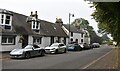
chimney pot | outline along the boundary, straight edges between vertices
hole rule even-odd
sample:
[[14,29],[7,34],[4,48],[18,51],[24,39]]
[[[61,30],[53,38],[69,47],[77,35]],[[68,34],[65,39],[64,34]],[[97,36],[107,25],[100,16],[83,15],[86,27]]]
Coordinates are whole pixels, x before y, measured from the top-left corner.
[[31,15],[32,17],[33,13],[31,10]]
[[38,18],[37,11],[35,11],[35,16],[37,20]]
[[37,14],[37,11],[35,11],[35,14]]

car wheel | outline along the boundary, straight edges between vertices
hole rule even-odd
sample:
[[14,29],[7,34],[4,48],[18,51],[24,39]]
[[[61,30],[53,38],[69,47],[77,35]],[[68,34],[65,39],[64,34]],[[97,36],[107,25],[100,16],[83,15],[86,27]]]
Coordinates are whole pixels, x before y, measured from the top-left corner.
[[27,58],[27,59],[31,57],[30,53],[28,52],[25,53],[25,58]]
[[41,52],[41,56],[45,56],[45,51],[43,49]]
[[75,46],[74,51],[77,51],[77,47],[76,48]]
[[55,52],[56,55],[58,53],[58,49],[56,49]]
[[65,47],[64,53],[66,53],[66,49]]

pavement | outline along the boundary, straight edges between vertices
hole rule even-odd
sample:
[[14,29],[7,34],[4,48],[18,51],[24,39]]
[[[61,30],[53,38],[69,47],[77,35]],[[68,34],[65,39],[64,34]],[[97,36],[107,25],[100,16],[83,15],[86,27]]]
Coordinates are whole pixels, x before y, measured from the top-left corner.
[[9,52],[3,52],[5,53],[0,53],[0,60],[3,60],[9,58]]
[[[113,49],[102,57],[97,59],[97,60],[92,62],[87,65],[85,65],[87,66],[82,69],[116,69],[120,70],[120,48],[113,48]],[[0,60],[4,60],[8,58],[9,58],[9,53],[1,53],[3,54],[0,53],[1,56],[2,54],[2,57],[0,57]]]
[[[89,64],[88,65],[86,68],[87,69],[118,69],[118,61],[117,52],[118,54],[117,49],[114,48],[114,49],[103,56],[99,58],[95,61],[94,61]],[[120,50],[120,49],[119,48],[119,50]]]

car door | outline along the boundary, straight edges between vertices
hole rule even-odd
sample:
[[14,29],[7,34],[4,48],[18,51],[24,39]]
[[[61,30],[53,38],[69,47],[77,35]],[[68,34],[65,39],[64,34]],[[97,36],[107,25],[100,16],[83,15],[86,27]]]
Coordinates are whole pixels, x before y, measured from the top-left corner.
[[34,56],[35,52],[34,53],[34,48],[35,47],[31,46],[30,50],[26,51],[31,53],[29,54],[32,56]]
[[34,52],[34,56],[39,55],[41,54],[41,50],[39,46],[37,45],[33,45],[34,49],[33,47]]
[[65,48],[64,44],[59,44],[59,48],[60,52],[64,52]]

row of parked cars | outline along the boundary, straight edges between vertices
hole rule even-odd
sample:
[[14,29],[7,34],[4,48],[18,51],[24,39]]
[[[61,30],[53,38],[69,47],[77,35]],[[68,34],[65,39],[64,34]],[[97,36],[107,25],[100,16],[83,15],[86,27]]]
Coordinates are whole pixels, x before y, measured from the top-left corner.
[[60,53],[66,53],[68,51],[78,51],[86,49],[97,48],[95,47],[99,47],[101,46],[97,43],[93,43],[92,45],[89,45],[85,43],[85,44],[71,43],[67,45],[65,45],[62,43],[53,43],[53,44],[44,48],[45,47],[40,47],[40,46],[35,44],[31,45],[27,45],[25,48],[19,49],[15,49],[10,52],[10,57],[13,58],[29,58],[35,56],[45,56],[47,52],[48,53],[55,53],[53,54]]

